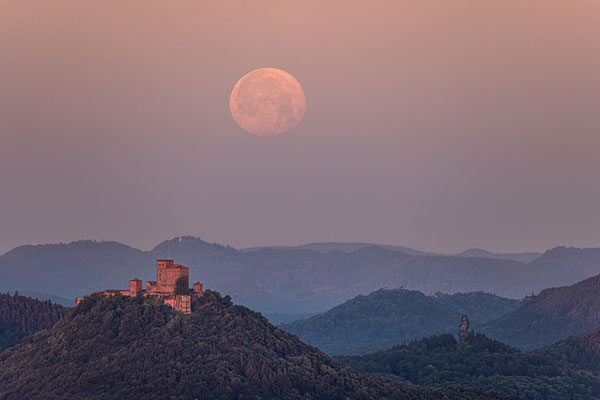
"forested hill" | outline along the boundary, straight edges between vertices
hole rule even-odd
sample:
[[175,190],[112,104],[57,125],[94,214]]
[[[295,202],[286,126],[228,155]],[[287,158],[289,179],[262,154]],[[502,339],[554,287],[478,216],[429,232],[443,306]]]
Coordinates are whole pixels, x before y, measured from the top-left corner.
[[512,312],[520,306],[520,301],[505,298],[481,292],[463,294],[427,296],[421,292],[402,289],[390,290],[382,289],[365,296],[358,296],[322,314],[288,324],[281,325],[282,329],[295,334],[308,343],[316,346],[329,354],[360,354],[385,349],[404,342],[441,333],[456,333],[457,323],[463,314],[468,314],[473,327],[478,327],[505,314]]
[[600,327],[598,327],[579,335],[570,337],[566,339],[537,351],[539,353],[552,358],[559,362],[571,364],[579,368],[596,372],[600,372]]
[[570,286],[559,287],[544,290],[538,295],[533,297],[512,313],[505,315],[485,326],[480,330],[489,336],[524,350],[530,350],[547,346],[573,335],[577,335],[600,325],[600,274]]
[[459,344],[452,335],[441,335],[398,346],[388,350],[362,356],[348,357],[338,357],[339,361],[359,370],[399,382],[445,387],[449,385],[476,386],[495,390],[504,395],[517,396],[531,400],[589,400],[600,399],[600,378],[596,375],[539,353],[526,353],[480,334],[472,335]]
[[50,328],[60,319],[65,315],[67,309],[60,305],[54,304],[49,301],[42,301],[23,296],[17,294],[13,295],[6,293],[0,293],[0,352],[7,348],[19,343],[23,337],[30,335],[40,330]]
[[91,399],[126,398],[162,399],[169,398],[238,399],[374,399],[499,399],[499,395],[476,389],[438,389],[401,385],[371,377],[342,366],[317,349],[302,342],[295,336],[276,328],[258,314],[244,307],[233,305],[227,295],[224,299],[215,292],[208,291],[195,305],[191,316],[175,313],[167,306],[154,299],[116,296],[112,298],[91,297],[83,302],[51,329],[26,338],[22,343],[0,354],[0,398],[10,400],[16,399],[81,398]]

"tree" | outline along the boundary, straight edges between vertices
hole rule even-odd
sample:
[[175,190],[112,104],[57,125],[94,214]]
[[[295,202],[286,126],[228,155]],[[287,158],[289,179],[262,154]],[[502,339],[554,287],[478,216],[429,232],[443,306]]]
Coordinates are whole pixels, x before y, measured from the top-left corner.
[[189,294],[190,291],[189,286],[189,280],[188,276],[181,276],[176,280],[175,289],[175,294],[180,295]]

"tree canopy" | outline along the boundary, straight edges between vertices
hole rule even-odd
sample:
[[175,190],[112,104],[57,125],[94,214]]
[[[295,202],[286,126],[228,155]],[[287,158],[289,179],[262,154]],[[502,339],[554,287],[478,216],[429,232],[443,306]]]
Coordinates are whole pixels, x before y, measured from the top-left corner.
[[60,319],[64,316],[68,309],[60,305],[47,301],[42,301],[17,294],[11,295],[7,293],[0,293],[0,352],[7,348],[19,343],[23,337],[30,335],[40,330],[50,328]]
[[51,329],[26,338],[23,343],[0,353],[0,398],[10,400],[16,399],[81,398],[91,399],[130,398],[160,399],[169,398],[234,399],[374,399],[500,399],[499,395],[478,389],[451,388],[446,389],[405,386],[371,377],[342,366],[315,348],[301,342],[298,338],[275,327],[259,314],[244,307],[233,305],[229,297],[222,297],[216,292],[207,291],[194,305],[191,316],[176,313],[157,299],[152,298],[115,296],[110,298],[93,296],[85,300]]
[[594,373],[576,368],[540,353],[526,353],[481,334],[471,334],[459,344],[453,335],[440,335],[393,347],[388,350],[357,357],[340,357],[338,360],[354,368],[398,382],[444,387],[452,385],[475,386],[490,390],[495,390],[504,395],[520,396],[532,400],[583,400],[600,399],[600,379]]

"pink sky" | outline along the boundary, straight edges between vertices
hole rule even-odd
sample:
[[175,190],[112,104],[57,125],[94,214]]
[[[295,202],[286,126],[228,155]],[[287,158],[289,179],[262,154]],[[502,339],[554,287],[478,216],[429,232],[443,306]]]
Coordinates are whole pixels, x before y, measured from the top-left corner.
[[[104,1],[100,2],[3,0],[0,5],[0,178],[2,202],[0,209],[0,252],[20,244],[66,241],[87,238],[112,239],[146,249],[172,236],[188,234],[240,247],[267,244],[294,244],[315,241],[366,241],[405,245],[425,250],[453,252],[476,246],[495,251],[542,250],[557,245],[600,246],[600,2],[595,0],[545,1],[480,1],[298,2]],[[300,81],[308,99],[303,121],[289,134],[268,138],[255,137],[241,130],[229,115],[229,93],[240,76],[259,66],[285,69]]]

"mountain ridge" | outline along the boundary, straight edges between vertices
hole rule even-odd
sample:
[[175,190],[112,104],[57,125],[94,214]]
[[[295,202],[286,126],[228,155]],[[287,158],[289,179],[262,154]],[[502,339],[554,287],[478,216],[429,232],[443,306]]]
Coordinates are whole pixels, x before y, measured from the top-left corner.
[[457,253],[449,253],[425,251],[403,246],[364,242],[313,242],[300,245],[260,246],[256,246],[239,249],[242,251],[253,251],[264,248],[277,249],[309,249],[325,253],[334,251],[345,252],[351,252],[366,247],[376,246],[405,253],[411,255],[451,256],[472,257],[479,257],[505,259],[511,259],[516,261],[529,262],[543,254],[542,252],[537,252],[497,253],[477,248],[473,248]]
[[[563,264],[548,261],[527,263],[503,259],[444,255],[412,255],[379,246],[366,246],[347,253],[336,251],[325,253],[306,248],[278,249],[263,248],[251,251],[240,250],[188,236],[166,240],[147,252],[114,242],[82,241],[59,245],[20,246],[0,256],[0,272],[5,278],[0,283],[0,290],[28,290],[72,298],[107,288],[125,288],[129,279],[154,280],[156,258],[170,257],[190,267],[191,280],[203,282],[207,287],[230,293],[242,304],[267,313],[312,313],[324,311],[353,297],[385,287],[414,289],[430,294],[440,291],[448,293],[482,291],[519,299],[526,295],[550,287],[573,283],[586,277],[586,270]],[[580,256],[577,252],[570,260],[575,264]]]

